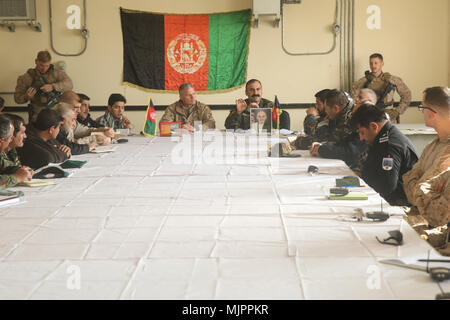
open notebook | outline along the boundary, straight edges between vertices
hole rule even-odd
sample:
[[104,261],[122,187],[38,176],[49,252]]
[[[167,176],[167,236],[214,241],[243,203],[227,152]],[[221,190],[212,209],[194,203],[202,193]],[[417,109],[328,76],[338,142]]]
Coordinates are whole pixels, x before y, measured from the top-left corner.
[[38,187],[43,186],[56,184],[51,180],[32,179],[31,181],[25,181],[19,184],[21,186],[34,187]]

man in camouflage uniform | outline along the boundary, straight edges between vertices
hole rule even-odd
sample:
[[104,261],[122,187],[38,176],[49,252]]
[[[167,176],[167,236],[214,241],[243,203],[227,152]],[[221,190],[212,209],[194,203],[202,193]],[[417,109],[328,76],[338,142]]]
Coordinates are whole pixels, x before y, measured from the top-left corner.
[[[409,106],[411,99],[411,91],[402,80],[401,78],[382,71],[384,64],[382,55],[378,53],[370,55],[370,66],[371,72],[366,71],[365,76],[354,83],[351,90],[351,95],[354,99],[362,87],[363,88],[370,88],[376,92],[378,101],[376,106],[385,111],[389,115],[391,122],[399,123],[399,115],[403,114]],[[397,107],[394,106],[394,95],[397,90],[400,97],[400,101]]]
[[316,104],[306,110],[307,115],[304,120],[303,125],[304,131],[306,135],[313,136],[315,135],[319,124],[326,122],[326,126],[328,123],[328,117],[325,111],[325,102],[327,94],[332,90],[326,89],[320,91],[315,94]]
[[[345,161],[346,163],[352,170],[360,172],[361,170],[361,163],[360,158],[367,150],[367,145],[359,139],[359,133],[353,129],[351,133],[343,137],[338,141],[331,141],[323,143],[318,150],[320,156],[326,158],[339,159]],[[372,90],[367,88],[360,89],[360,91],[354,101],[350,116],[351,117],[361,106],[366,104],[375,105],[377,101],[376,93]]]
[[332,90],[329,89],[325,89],[320,91],[315,94],[316,101],[316,105],[311,107],[306,110],[307,115],[304,120],[303,124],[304,132],[306,134],[298,136],[296,140],[292,144],[296,149],[305,150],[309,149],[312,143],[316,141],[320,142],[325,140],[328,135],[328,116],[325,111],[325,102],[327,94]]
[[[260,81],[256,79],[251,79],[246,84],[245,94],[247,95],[247,99],[240,99],[236,100],[236,105],[230,112],[225,122],[225,129],[241,129],[246,130],[250,129],[250,108],[273,108],[273,102],[262,97],[262,85]],[[279,129],[290,129],[290,119],[289,114],[283,110],[279,116]]]
[[[409,202],[414,206],[408,214],[408,222],[424,237],[443,254],[450,255],[450,247],[446,241],[449,232],[447,226],[450,222],[450,91],[448,87],[433,87],[425,90],[421,108],[426,125],[435,129],[438,135],[433,141],[429,143],[423,151],[418,161],[410,171],[403,175],[404,189]],[[422,217],[422,227],[418,222]]]
[[343,160],[352,169],[357,168],[359,164],[359,158],[367,149],[367,145],[359,139],[358,133],[351,128],[350,121],[354,107],[350,98],[347,93],[339,90],[332,90],[327,96],[325,103],[325,109],[329,117],[329,125],[328,127],[329,133],[324,143],[314,142],[310,149],[311,155],[326,158]]
[[202,121],[202,130],[215,129],[215,121],[212,115],[210,108],[206,105],[196,100],[196,95],[195,90],[190,83],[184,83],[179,88],[179,94],[180,100],[168,106],[159,122],[182,122],[182,129],[191,133],[198,129],[194,127],[196,121]]
[[16,141],[18,147],[21,140],[23,145],[24,128],[22,128],[15,134],[14,121],[13,123],[7,115],[0,115],[0,186],[7,187],[13,186],[26,180],[31,180],[33,172],[29,167],[23,166],[22,167],[15,151],[11,152],[14,148]]
[[58,98],[62,92],[72,89],[73,85],[71,80],[65,72],[61,70],[56,70],[50,62],[52,57],[48,51],[40,51],[35,60],[36,67],[33,69],[28,69],[26,73],[22,75],[18,78],[14,96],[15,102],[19,104],[23,104],[29,102],[29,122],[35,121],[38,113],[45,107],[52,107],[58,103]]

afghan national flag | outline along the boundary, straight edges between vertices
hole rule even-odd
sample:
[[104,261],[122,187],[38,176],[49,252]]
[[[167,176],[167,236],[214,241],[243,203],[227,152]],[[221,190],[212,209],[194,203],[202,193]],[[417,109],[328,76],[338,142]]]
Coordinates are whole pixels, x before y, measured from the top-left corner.
[[272,127],[275,129],[279,129],[279,117],[282,112],[277,96],[276,94],[275,97],[272,112]]
[[156,130],[156,112],[153,105],[151,98],[150,97],[148,108],[147,107],[146,119],[142,133],[146,136],[152,137],[155,136]]
[[167,15],[120,9],[123,38],[124,56],[124,82],[130,84],[149,89],[166,90],[177,90],[180,85],[187,82],[191,83],[197,91],[206,91],[230,89],[245,84],[247,63],[250,22],[250,10],[220,14],[198,15]]

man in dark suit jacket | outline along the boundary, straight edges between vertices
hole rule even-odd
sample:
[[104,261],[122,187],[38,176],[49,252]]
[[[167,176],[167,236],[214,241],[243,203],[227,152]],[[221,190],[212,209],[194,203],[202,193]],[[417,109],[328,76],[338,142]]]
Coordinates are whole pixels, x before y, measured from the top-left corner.
[[71,154],[70,148],[68,146],[60,144],[56,139],[57,136],[60,130],[60,126],[63,120],[55,110],[45,108],[38,115],[35,122],[27,125],[26,132],[27,137],[22,148],[17,149],[20,160],[22,164],[35,169],[48,165],[50,163],[60,163],[70,158]]

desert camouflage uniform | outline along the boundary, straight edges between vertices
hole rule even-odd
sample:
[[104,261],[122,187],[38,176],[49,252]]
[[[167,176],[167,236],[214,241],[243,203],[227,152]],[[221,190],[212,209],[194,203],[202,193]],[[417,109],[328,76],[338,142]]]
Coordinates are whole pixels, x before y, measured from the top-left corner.
[[[36,68],[32,69],[28,69],[26,73],[18,77],[14,98],[15,102],[19,104],[23,104],[28,102],[26,95],[26,92],[30,87],[39,88],[46,84],[41,78],[41,76],[45,77],[48,83],[52,84],[56,91],[62,92],[73,89],[72,82],[68,75],[62,70],[56,70],[52,64],[45,74],[41,74]],[[36,118],[38,113],[44,108],[47,102],[47,98],[43,95],[37,94],[30,100],[30,112],[31,118],[28,122],[34,121]]]
[[160,121],[161,122],[181,122],[183,126],[183,124],[189,124],[194,127],[194,121],[202,121],[202,130],[215,129],[215,121],[212,115],[210,108],[206,105],[198,101],[196,101],[195,105],[190,108],[185,108],[180,100],[172,104],[167,107]]
[[[378,77],[374,77],[371,72],[366,72],[366,76],[358,80],[352,85],[351,94],[352,98],[355,99],[361,89],[368,88],[374,90],[377,95],[378,100],[377,106],[381,107],[390,117],[391,122],[398,123],[399,121],[399,115],[403,114],[409,106],[411,99],[411,91],[402,80],[401,78],[392,75],[388,73],[383,73]],[[382,102],[380,99],[389,84],[392,84],[392,89],[385,97]],[[394,106],[394,96],[396,90],[400,97],[400,101],[397,107]]]
[[[424,149],[419,160],[410,171],[403,175],[404,187],[405,193],[410,203],[417,207],[420,215],[427,220],[430,225],[436,227],[447,225],[450,221],[450,137],[444,142],[440,142],[437,137]],[[444,183],[443,189],[439,192],[434,191],[434,187],[439,183]]]

